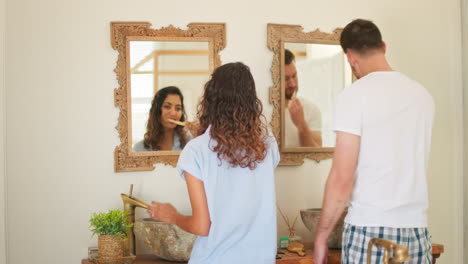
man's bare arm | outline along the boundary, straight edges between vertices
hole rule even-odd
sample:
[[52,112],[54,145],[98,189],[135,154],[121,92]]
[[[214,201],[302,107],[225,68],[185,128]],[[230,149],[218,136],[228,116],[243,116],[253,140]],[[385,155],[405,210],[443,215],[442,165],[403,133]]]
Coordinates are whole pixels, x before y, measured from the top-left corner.
[[300,146],[315,147],[322,147],[322,142],[321,131],[315,131],[309,130],[307,127],[302,131],[298,129]]
[[337,132],[336,144],[333,159],[333,163],[326,184],[321,215],[315,237],[315,249],[316,263],[327,263],[322,259],[326,257],[326,242],[330,234],[333,230],[338,220],[346,207],[352,192],[355,179],[355,174],[360,147],[360,136],[344,132]]

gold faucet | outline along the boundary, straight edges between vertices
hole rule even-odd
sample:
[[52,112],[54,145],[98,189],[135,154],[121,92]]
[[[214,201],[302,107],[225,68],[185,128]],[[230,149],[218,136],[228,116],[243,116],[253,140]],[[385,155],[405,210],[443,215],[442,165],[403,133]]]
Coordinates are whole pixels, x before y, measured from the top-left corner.
[[[135,208],[138,207],[149,209],[149,204],[146,203],[133,197],[132,198],[133,184],[132,184],[130,188],[130,193],[129,195],[122,193],[121,192],[121,197],[123,201],[124,205],[124,211],[127,215],[127,222],[130,223],[135,223]],[[134,227],[132,226],[129,230],[127,236],[128,250],[130,254],[136,255],[136,249],[135,240]]]
[[[372,246],[375,245],[379,249],[384,248],[384,264],[391,264],[402,263],[410,259],[407,247],[403,245],[399,245],[395,243],[388,240],[376,238],[372,238],[368,243],[367,258],[367,264],[371,264],[372,250]],[[390,257],[390,252],[393,252],[393,257]]]

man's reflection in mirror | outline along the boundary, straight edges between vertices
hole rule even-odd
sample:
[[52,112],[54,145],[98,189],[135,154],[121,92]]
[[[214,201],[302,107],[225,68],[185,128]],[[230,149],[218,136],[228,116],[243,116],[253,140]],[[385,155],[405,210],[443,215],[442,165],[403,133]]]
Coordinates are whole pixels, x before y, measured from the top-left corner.
[[186,114],[183,101],[183,96],[179,88],[174,86],[169,86],[159,90],[154,96],[148,118],[146,132],[144,136],[144,139],[133,145],[133,152],[156,151],[181,150],[186,145],[187,141],[193,137],[185,126]]
[[[286,147],[322,147],[321,126],[321,114],[319,108],[314,103],[307,99],[296,96],[298,89],[298,79],[294,54],[289,50],[285,48],[285,110],[285,143]],[[300,89],[307,89],[307,87],[303,87]]]

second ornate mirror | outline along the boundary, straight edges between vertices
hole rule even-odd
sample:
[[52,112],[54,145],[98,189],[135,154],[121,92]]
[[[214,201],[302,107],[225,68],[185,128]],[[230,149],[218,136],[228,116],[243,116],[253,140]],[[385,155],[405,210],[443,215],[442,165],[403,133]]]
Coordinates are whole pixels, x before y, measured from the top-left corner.
[[[120,108],[120,113],[117,128],[122,143],[115,149],[114,156],[115,172],[153,170],[155,163],[163,163],[175,166],[181,149],[190,137],[188,131],[179,125],[173,124],[166,119],[172,119],[176,121],[193,121],[196,114],[196,106],[203,92],[204,85],[213,70],[220,65],[219,53],[225,46],[225,25],[220,23],[193,23],[188,25],[188,29],[184,30],[171,26],[159,29],[151,29],[149,23],[143,22],[111,22],[111,37],[112,47],[119,52],[117,63],[115,70],[120,87],[115,90],[115,105]],[[148,140],[144,142],[145,134],[153,130],[152,140],[158,138],[158,132],[169,128],[173,130],[174,136],[167,148],[162,143],[155,146],[148,147]]]
[[340,91],[352,82],[352,72],[339,44],[341,29],[337,29],[332,33],[325,33],[318,30],[306,33],[301,26],[293,25],[268,24],[268,47],[275,53],[271,69],[274,84],[270,91],[270,101],[274,106],[271,124],[281,149],[281,165],[298,165],[303,163],[304,158],[310,158],[318,161],[332,157],[333,149],[335,142],[335,135],[333,131],[333,121],[336,98]]

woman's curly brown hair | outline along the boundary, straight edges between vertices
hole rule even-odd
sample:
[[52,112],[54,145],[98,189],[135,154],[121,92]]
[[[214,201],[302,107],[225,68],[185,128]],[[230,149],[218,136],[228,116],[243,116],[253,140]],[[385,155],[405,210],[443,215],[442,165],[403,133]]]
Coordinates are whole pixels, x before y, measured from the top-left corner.
[[225,160],[235,167],[239,166],[243,168],[247,167],[251,169],[256,168],[258,162],[262,161],[266,155],[266,147],[265,138],[267,135],[267,128],[261,119],[265,119],[262,113],[263,107],[261,101],[257,98],[254,80],[247,66],[239,62],[235,63],[229,63],[219,67],[214,71],[210,79],[205,85],[204,94],[198,106],[197,116],[200,123],[198,134],[203,134],[211,124],[210,133],[211,138],[217,143],[213,149],[220,160]]
[[[178,87],[173,86],[169,86],[161,89],[156,93],[153,99],[151,109],[150,109],[146,132],[144,136],[144,147],[148,149],[155,150],[160,150],[160,146],[164,135],[164,131],[163,127],[161,123],[162,106],[167,96],[171,94],[179,96],[181,101],[182,107],[182,118],[178,121],[185,121],[186,117],[185,107],[184,106],[182,93]],[[175,133],[179,135],[180,141],[180,146],[183,148],[186,144],[188,140],[188,136],[183,126],[177,125],[175,129]]]

